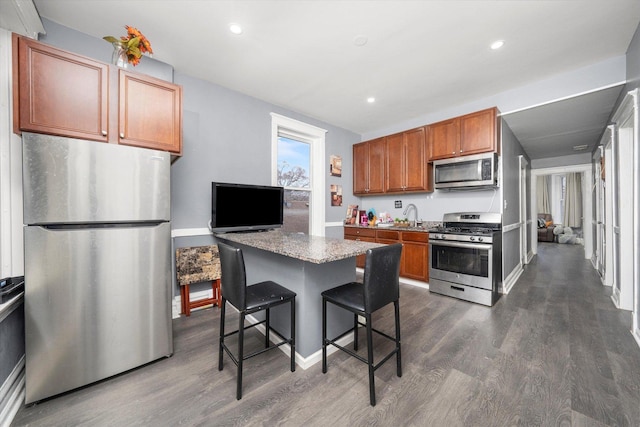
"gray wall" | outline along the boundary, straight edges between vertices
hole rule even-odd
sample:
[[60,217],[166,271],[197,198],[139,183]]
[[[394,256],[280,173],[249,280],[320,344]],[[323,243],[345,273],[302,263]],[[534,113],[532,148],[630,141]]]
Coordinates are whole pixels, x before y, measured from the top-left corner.
[[[506,122],[502,118],[502,150],[501,154],[502,164],[502,190],[503,206],[507,205],[503,210],[503,227],[518,223],[520,219],[520,194],[519,185],[520,165],[519,156],[523,155],[529,164],[527,168],[527,188],[530,188],[531,177],[530,173],[531,162],[521,145]],[[508,276],[519,264],[520,260],[519,248],[521,244],[520,229],[516,228],[503,234],[503,278]],[[530,200],[527,196],[527,220],[530,220]],[[531,247],[531,242],[527,241],[527,252]]]
[[[210,216],[211,181],[235,182],[267,185],[271,183],[271,111],[328,130],[326,135],[325,158],[321,164],[326,165],[325,214],[327,222],[342,221],[347,204],[353,202],[351,173],[352,163],[351,146],[359,140],[359,135],[290,111],[222,87],[176,72],[174,80],[184,88],[184,145],[183,156],[172,165],[172,217],[174,229],[206,227]],[[331,183],[342,185],[344,197],[343,207],[330,207],[328,187]],[[343,165],[342,177],[329,177],[329,155],[342,155]]]

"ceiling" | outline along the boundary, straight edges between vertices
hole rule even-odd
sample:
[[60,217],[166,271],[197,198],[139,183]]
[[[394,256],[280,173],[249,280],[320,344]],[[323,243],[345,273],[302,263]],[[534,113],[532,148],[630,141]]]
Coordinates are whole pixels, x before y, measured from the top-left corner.
[[[206,80],[362,135],[405,122],[625,54],[640,19],[640,0],[540,0],[536,1],[434,0],[355,1],[347,0],[256,0],[252,1],[194,0],[33,0],[41,16],[92,36],[123,35],[125,23],[137,27],[151,41],[155,59],[174,65],[175,71]],[[617,87],[516,113],[504,117],[532,159],[574,153],[573,145],[596,145],[621,88]],[[242,35],[231,34],[228,27],[231,22],[243,25]],[[506,40],[503,48],[493,51],[488,46],[497,39]],[[377,98],[374,103],[366,103],[368,96]]]

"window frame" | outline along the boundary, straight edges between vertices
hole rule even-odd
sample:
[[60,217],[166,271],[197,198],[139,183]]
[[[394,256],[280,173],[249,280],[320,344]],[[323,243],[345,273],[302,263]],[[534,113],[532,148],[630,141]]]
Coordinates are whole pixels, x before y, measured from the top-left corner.
[[311,194],[310,201],[309,235],[325,236],[325,208],[324,204],[325,170],[324,166],[325,154],[325,137],[327,130],[275,113],[271,113],[272,121],[271,143],[272,155],[271,180],[273,185],[277,185],[278,137],[283,136],[310,144],[310,169],[309,173]]

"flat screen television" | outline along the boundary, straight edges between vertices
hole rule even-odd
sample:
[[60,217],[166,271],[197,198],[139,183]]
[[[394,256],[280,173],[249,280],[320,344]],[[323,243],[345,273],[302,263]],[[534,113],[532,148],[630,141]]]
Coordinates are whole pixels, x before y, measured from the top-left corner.
[[210,226],[213,232],[222,233],[226,232],[261,231],[283,227],[283,217],[284,187],[212,182],[212,206]]

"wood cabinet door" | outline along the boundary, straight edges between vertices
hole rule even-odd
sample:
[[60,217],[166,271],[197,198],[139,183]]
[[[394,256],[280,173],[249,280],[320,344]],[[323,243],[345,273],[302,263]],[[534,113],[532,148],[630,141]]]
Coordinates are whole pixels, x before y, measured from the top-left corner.
[[405,156],[404,133],[399,133],[385,137],[386,151],[386,183],[385,188],[387,192],[402,192],[405,188],[405,173],[404,160]]
[[369,150],[369,146],[367,142],[354,144],[352,149],[353,155],[353,194],[365,194],[368,188],[368,176]]
[[460,117],[460,155],[467,155],[479,153],[496,151],[497,147],[496,122],[497,118],[497,113],[496,108],[491,108]]
[[18,91],[13,97],[19,97],[19,111],[13,114],[19,114],[19,130],[107,142],[108,135],[108,83],[109,65],[58,49],[27,38],[18,37],[18,63],[17,67]]
[[[376,241],[375,237],[375,230],[363,230],[365,235],[361,235],[358,228],[344,227],[344,240],[364,241],[373,243]],[[356,256],[356,267],[364,268],[366,258],[366,254]]]
[[119,70],[119,143],[127,145],[149,148],[181,154],[182,148],[182,90],[180,86],[145,75]]
[[380,138],[375,140],[369,141],[369,151],[368,194],[376,194],[384,192],[385,180],[385,138]]
[[433,124],[429,126],[429,145],[431,150],[430,159],[434,160],[454,157],[458,155],[460,143],[459,118],[455,118]]
[[427,190],[427,180],[426,174],[427,160],[425,134],[424,128],[417,128],[403,133],[404,145],[404,191],[422,191]]
[[403,249],[401,269],[401,276],[422,281],[428,281],[428,245],[411,243],[403,241]]

